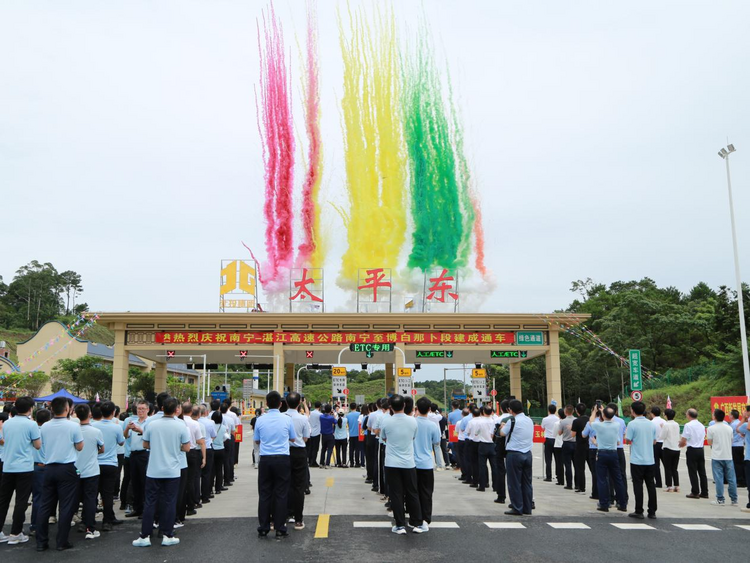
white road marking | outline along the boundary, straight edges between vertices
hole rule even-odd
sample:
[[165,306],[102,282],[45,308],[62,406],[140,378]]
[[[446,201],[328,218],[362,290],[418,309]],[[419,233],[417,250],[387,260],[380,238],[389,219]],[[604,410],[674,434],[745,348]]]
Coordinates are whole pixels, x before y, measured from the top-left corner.
[[720,531],[720,529],[706,524],[672,524],[675,526],[682,529],[692,531]]
[[547,524],[554,529],[591,529],[588,525],[582,523],[564,522],[553,523],[551,522]]
[[735,525],[739,528],[750,531],[750,525]]
[[654,530],[657,529],[647,524],[635,523],[612,523],[610,524],[619,529],[626,530]]
[[358,528],[390,528],[394,525],[390,522],[378,521],[364,521],[358,522],[353,522],[353,527]]
[[430,529],[436,528],[451,529],[458,529],[459,527],[458,523],[454,522],[433,522],[428,525]]
[[524,529],[526,528],[522,523],[518,522],[485,522],[486,526],[492,529]]

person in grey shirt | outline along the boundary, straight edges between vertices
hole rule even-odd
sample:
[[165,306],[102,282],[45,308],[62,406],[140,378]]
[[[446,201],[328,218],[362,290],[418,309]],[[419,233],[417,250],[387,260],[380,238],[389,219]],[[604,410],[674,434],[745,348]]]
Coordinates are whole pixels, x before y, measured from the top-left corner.
[[563,441],[562,450],[562,457],[565,475],[565,489],[573,490],[572,482],[573,478],[572,467],[572,462],[575,451],[575,436],[571,429],[575,418],[573,417],[574,409],[573,405],[567,405],[564,410],[565,418],[561,420],[558,434],[562,436]]

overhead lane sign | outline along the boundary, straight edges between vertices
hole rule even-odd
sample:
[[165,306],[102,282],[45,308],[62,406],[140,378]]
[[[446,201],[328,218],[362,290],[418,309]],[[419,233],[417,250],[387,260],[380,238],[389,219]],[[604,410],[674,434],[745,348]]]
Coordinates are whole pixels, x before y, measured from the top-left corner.
[[528,351],[524,350],[505,350],[501,351],[493,350],[491,353],[491,358],[528,358]]
[[453,358],[453,350],[434,350],[430,351],[418,350],[416,352],[416,359],[442,358]]

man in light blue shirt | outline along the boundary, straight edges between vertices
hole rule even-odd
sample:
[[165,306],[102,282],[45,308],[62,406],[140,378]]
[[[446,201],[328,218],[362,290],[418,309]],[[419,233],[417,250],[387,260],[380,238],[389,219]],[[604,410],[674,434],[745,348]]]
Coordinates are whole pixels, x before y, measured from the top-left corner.
[[417,487],[423,521],[422,527],[424,532],[429,530],[428,526],[431,522],[434,486],[434,466],[433,451],[435,444],[440,444],[440,430],[428,417],[431,407],[430,399],[422,396],[417,402],[418,415],[416,419],[417,423],[417,431],[414,443],[414,453],[417,481]]
[[532,420],[523,413],[523,405],[519,400],[513,399],[507,405],[513,417],[504,423],[499,433],[506,437],[506,464],[508,491],[511,507],[505,514],[517,516],[522,514],[531,515],[533,506],[532,467],[533,460],[531,450],[533,442],[534,424]]
[[127,419],[124,435],[129,444],[130,452],[129,462],[130,466],[130,477],[133,490],[133,506],[131,511],[126,513],[126,517],[142,517],[146,482],[146,472],[150,453],[143,447],[143,433],[148,420],[149,404],[144,400],[139,400],[136,407],[136,415]]
[[59,516],[57,526],[56,546],[59,551],[69,549],[73,546],[68,540],[72,517],[78,505],[79,478],[75,466],[78,452],[82,450],[84,444],[80,426],[68,419],[69,407],[67,399],[63,397],[56,397],[51,403],[51,408],[54,418],[41,427],[41,435],[46,461],[42,504],[38,513],[36,528],[37,551],[44,551],[48,549],[49,518],[54,514],[55,508],[59,504]]
[[102,419],[91,423],[93,427],[100,430],[104,438],[104,453],[98,455],[98,462],[100,467],[99,482],[99,492],[102,498],[103,512],[103,520],[102,531],[112,531],[114,525],[121,524],[122,520],[117,519],[114,512],[114,496],[119,474],[119,467],[117,455],[117,447],[124,444],[124,436],[122,428],[118,421],[114,419],[115,405],[112,401],[106,401],[101,404]]
[[206,463],[201,469],[201,503],[210,503],[210,497],[212,488],[211,477],[213,472],[214,460],[213,442],[217,435],[215,425],[208,417],[208,409],[206,405],[201,405],[200,408],[201,415],[198,422],[203,425],[205,437],[206,455]]
[[314,410],[310,411],[309,420],[311,431],[310,438],[307,443],[307,450],[309,467],[319,467],[317,460],[317,454],[319,449],[321,437],[321,431],[320,418],[322,415],[320,402],[316,401],[314,404]]
[[[593,409],[589,423],[590,433],[594,435],[597,449],[596,474],[598,482],[597,488],[599,499],[597,510],[608,513],[610,504],[610,482],[614,484],[617,499],[626,499],[623,480],[620,469],[617,451],[618,446],[622,441],[620,427],[618,423],[614,420],[616,411],[610,407],[603,408],[600,404]],[[627,511],[627,505],[619,501],[618,510],[623,512]],[[602,420],[596,418],[601,414]]]
[[406,504],[414,534],[424,532],[417,482],[414,443],[417,433],[417,422],[414,418],[405,414],[405,398],[400,395],[393,395],[390,399],[390,406],[394,414],[390,417],[384,417],[380,423],[380,438],[385,444],[385,456],[384,465],[387,469],[385,473],[395,525],[391,530],[395,533],[401,535],[406,534],[404,504]]
[[260,537],[266,537],[270,530],[270,519],[273,512],[276,538],[288,537],[286,522],[287,518],[289,485],[291,477],[290,443],[294,443],[297,438],[292,419],[279,411],[282,396],[276,391],[270,391],[266,397],[268,411],[256,421],[254,440],[260,444],[260,460],[258,468],[258,481],[259,503],[258,513],[259,521],[258,532]]
[[739,411],[735,409],[728,413],[728,421],[733,431],[732,452],[733,463],[735,470],[735,474],[738,488],[746,487],[746,481],[743,463],[744,451],[744,438],[737,430],[742,423]]
[[[448,415],[448,425],[453,425],[455,431],[455,427],[462,418],[462,412],[458,401],[453,401],[451,405],[453,410]],[[457,442],[451,441],[451,435],[449,438],[450,460],[454,467],[459,465],[458,450]]]
[[348,427],[349,453],[349,467],[361,467],[361,463],[359,441],[359,418],[360,414],[357,409],[357,404],[353,402],[349,405],[350,411],[346,416]]
[[98,462],[97,455],[101,455],[104,451],[104,438],[101,430],[93,426],[90,419],[91,412],[88,404],[81,404],[75,407],[75,414],[79,421],[84,443],[83,449],[79,453],[75,464],[79,474],[82,503],[82,521],[86,528],[85,539],[95,539],[100,535],[95,526],[96,509],[99,486],[100,467]]
[[296,392],[291,392],[286,396],[288,409],[285,413],[292,421],[296,437],[294,442],[290,444],[290,483],[288,503],[288,514],[294,518],[296,531],[304,529],[303,517],[305,493],[308,481],[308,474],[306,444],[310,436],[310,428],[309,419],[297,411],[301,401],[301,395]]
[[31,492],[34,473],[33,451],[40,449],[41,445],[39,426],[30,417],[34,402],[31,397],[22,397],[17,399],[15,404],[18,414],[3,424],[4,455],[5,459],[0,487],[0,535],[0,539],[5,539],[2,530],[14,491],[16,496],[11,533],[7,540],[10,546],[27,542],[28,538],[23,532],[23,527],[28,500]]
[[745,509],[742,509],[743,512],[750,512],[750,431],[748,423],[748,419],[750,416],[750,412],[746,411],[741,419],[741,423],[737,428],[737,433],[744,438],[744,469],[747,485],[748,483],[748,502]]
[[656,433],[654,424],[644,417],[646,406],[642,401],[634,401],[630,407],[634,418],[627,426],[626,435],[626,443],[630,444],[631,475],[636,503],[635,511],[628,516],[638,519],[644,519],[643,492],[644,482],[648,493],[648,516],[651,520],[656,518],[657,502],[654,474],[654,450],[653,446],[656,441]]
[[143,434],[143,446],[150,451],[146,475],[146,490],[141,531],[139,538],[133,541],[135,547],[147,547],[151,545],[150,536],[153,531],[153,525],[156,507],[159,506],[159,528],[163,535],[162,546],[178,545],[179,539],[174,536],[174,526],[183,454],[190,450],[190,436],[187,427],[183,421],[175,417],[178,403],[176,399],[170,397],[163,400],[163,413],[161,417],[153,417],[145,426]]

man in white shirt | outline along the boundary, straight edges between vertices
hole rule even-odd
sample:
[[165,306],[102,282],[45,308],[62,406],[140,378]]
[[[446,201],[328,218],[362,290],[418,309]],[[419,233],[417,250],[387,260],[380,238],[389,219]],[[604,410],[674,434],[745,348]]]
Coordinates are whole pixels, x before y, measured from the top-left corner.
[[686,413],[688,423],[684,426],[682,437],[678,446],[683,447],[687,446],[686,455],[686,460],[691,486],[691,493],[685,496],[692,499],[708,498],[708,489],[707,478],[705,470],[704,449],[704,440],[706,435],[706,431],[703,425],[698,419],[698,414],[696,409],[690,408]]
[[288,409],[285,414],[291,418],[296,436],[295,441],[290,443],[290,485],[288,499],[288,510],[289,516],[294,518],[295,530],[302,530],[305,526],[303,519],[305,492],[308,481],[308,474],[306,445],[310,436],[310,428],[309,419],[297,410],[301,401],[301,395],[296,392],[290,392],[286,398]]
[[321,409],[322,404],[319,400],[314,403],[314,410],[311,411],[309,417],[309,422],[311,430],[310,437],[306,445],[308,457],[308,463],[309,467],[319,467],[317,460],[317,456],[320,444],[321,436],[321,431],[320,418],[322,414]]
[[498,504],[505,504],[506,500],[506,478],[507,474],[506,467],[506,437],[500,433],[500,429],[512,416],[509,411],[509,400],[505,399],[500,404],[501,416],[495,420],[495,444],[497,477],[497,481],[494,488],[497,496],[494,502]]
[[660,439],[661,431],[665,421],[661,416],[661,410],[659,406],[653,406],[650,410],[649,417],[653,425],[654,425],[657,439],[653,446],[654,452],[654,479],[656,488],[662,488],[662,482],[660,465],[662,462],[662,456],[663,440]]
[[[428,419],[434,423],[438,428],[439,433],[440,431],[440,423],[443,418],[439,411],[439,407],[436,403],[432,403],[430,412],[428,415]],[[442,451],[439,444],[433,448],[434,456],[436,464],[435,470],[438,471],[444,469],[444,462],[442,456]]]
[[555,427],[559,419],[556,413],[557,409],[556,405],[550,404],[548,407],[548,415],[542,420],[541,425],[544,431],[545,442],[544,445],[545,473],[544,481],[548,482],[552,482],[552,461],[556,436]]
[[203,425],[197,421],[200,417],[200,407],[191,405],[187,403],[183,405],[183,419],[188,429],[190,437],[190,449],[187,453],[188,470],[185,499],[186,505],[186,515],[196,515],[196,507],[199,507],[201,499],[200,494],[200,480],[201,470],[206,461],[206,450]]
[[469,478],[467,482],[472,488],[479,488],[479,474],[478,442],[474,434],[474,428],[480,416],[479,410],[476,406],[472,405],[471,412],[471,419],[465,423],[465,430],[466,434],[465,447],[466,455],[469,465],[469,470],[468,474]]
[[491,472],[493,490],[497,489],[497,474],[495,445],[493,441],[495,423],[491,416],[493,412],[490,406],[485,406],[480,408],[480,417],[474,420],[474,424],[472,428],[473,436],[477,444],[478,458],[478,486],[477,491],[484,492],[489,484],[489,479],[487,467],[489,461]]
[[711,503],[720,506],[725,506],[724,489],[724,478],[728,483],[731,506],[738,506],[738,500],[736,478],[732,456],[732,443],[734,431],[725,420],[724,410],[716,409],[713,414],[714,425],[709,427],[707,433],[708,442],[712,449],[712,471],[716,489],[717,499]]

